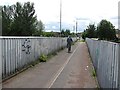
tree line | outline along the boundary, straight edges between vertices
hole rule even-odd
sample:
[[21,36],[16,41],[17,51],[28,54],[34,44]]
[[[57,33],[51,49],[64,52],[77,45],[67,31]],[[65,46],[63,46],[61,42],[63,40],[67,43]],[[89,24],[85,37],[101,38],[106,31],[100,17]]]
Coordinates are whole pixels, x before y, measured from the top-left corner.
[[111,22],[104,19],[100,21],[101,22],[97,24],[99,25],[95,26],[95,24],[89,24],[89,26],[87,26],[87,30],[86,28],[82,34],[82,38],[84,39],[88,37],[89,38],[98,38],[100,40],[117,41],[118,39],[116,36],[116,30],[114,25],[113,27],[113,24]]
[[19,2],[16,3],[16,4],[9,6],[5,6],[5,4],[2,8],[2,35],[5,36],[32,36],[41,35],[43,30],[44,30],[44,25],[41,20],[39,21],[37,20],[37,16],[35,14],[34,3],[27,2],[23,4],[22,4]]
[[2,35],[5,36],[39,36],[52,37],[56,37],[60,36],[63,37],[67,37],[69,35],[75,36],[75,34],[74,33],[70,33],[70,30],[68,29],[64,30],[64,29],[60,32],[45,32],[45,30],[43,22],[40,19],[38,22],[37,18],[37,14],[36,16],[35,13],[34,3],[27,2],[23,4],[22,4],[19,2],[17,2],[17,3],[10,6],[9,5],[7,6],[4,5],[2,8]]
[[61,33],[61,37],[68,37],[69,35],[73,37],[77,36],[76,35],[73,31],[72,34],[69,29],[64,30],[66,29],[62,29]]
[[[19,2],[17,2],[17,3],[10,6],[2,6],[2,35],[5,36],[43,36],[48,37],[57,36],[66,37],[70,35],[72,36],[76,36],[76,34],[74,33],[70,33],[70,30],[68,29],[64,30],[64,28],[60,33],[50,32],[45,32],[44,29],[44,25],[42,21],[40,19],[38,22],[37,18],[37,14],[36,16],[35,13],[34,3],[27,2],[23,4],[22,4]],[[111,22],[106,20],[101,20],[101,21],[96,27],[95,24],[91,24],[88,26],[87,27],[82,34],[83,39],[87,38],[85,37],[92,38],[99,38],[101,40],[117,40],[115,28]],[[0,18],[1,20],[1,16]]]

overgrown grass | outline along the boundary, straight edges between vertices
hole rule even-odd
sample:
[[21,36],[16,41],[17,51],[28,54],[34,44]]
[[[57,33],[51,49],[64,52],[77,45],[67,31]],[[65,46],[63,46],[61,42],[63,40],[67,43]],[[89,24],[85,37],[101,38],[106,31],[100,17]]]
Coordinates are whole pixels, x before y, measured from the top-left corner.
[[96,90],[100,90],[100,88],[97,78],[96,70],[95,70],[93,66],[92,71],[92,75],[94,79],[95,77],[96,85]]
[[47,55],[42,54],[39,59],[40,62],[46,62],[48,58],[47,59]]
[[94,68],[92,71],[92,76],[95,77],[96,77],[96,72]]
[[48,55],[41,54],[39,58],[38,59],[38,60],[32,62],[30,66],[32,67],[41,62],[47,62],[48,60],[58,54],[56,53],[59,52],[65,48],[63,47],[58,50],[48,54]]

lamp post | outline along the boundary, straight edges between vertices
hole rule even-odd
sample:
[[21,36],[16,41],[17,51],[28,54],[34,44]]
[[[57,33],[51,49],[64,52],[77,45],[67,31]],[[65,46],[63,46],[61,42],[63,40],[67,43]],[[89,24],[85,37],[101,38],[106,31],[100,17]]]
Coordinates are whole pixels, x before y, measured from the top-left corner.
[[60,37],[61,35],[61,30],[62,32],[61,28],[62,30],[62,24],[61,26],[62,22],[61,24],[62,20],[62,0],[60,0]]
[[76,36],[77,34],[77,29],[78,23],[76,19],[76,21]]
[[75,25],[75,29],[76,37],[79,35],[77,35],[78,29],[78,19],[76,17],[74,20]]
[[75,26],[75,28],[74,29],[77,36],[77,34],[78,24],[77,19],[74,20]]

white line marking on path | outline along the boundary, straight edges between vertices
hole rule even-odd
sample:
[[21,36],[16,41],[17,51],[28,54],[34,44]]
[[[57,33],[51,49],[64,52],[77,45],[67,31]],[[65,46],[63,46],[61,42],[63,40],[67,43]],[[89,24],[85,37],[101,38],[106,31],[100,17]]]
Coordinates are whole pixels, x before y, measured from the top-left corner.
[[70,60],[72,56],[73,56],[77,49],[79,45],[78,45],[74,51],[71,55],[70,57],[69,55],[69,57],[65,63],[63,65],[58,71],[55,75],[51,80],[49,83],[49,85],[48,83],[46,88],[51,88],[54,83],[57,79],[66,66]]

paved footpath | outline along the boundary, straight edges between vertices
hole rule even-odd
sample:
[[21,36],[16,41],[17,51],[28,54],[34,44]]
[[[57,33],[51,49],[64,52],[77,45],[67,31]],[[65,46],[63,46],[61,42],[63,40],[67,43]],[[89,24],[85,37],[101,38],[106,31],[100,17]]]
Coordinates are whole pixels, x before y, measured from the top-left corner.
[[81,42],[82,43],[78,42],[73,46],[72,47],[72,53],[67,53],[67,49],[65,49],[61,51],[55,56],[53,57],[45,63],[41,63],[31,68],[30,68],[23,72],[8,80],[3,83],[3,88],[96,88],[97,86],[97,82],[93,76],[92,75],[92,63],[91,63],[87,47],[85,43]]

